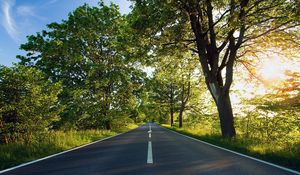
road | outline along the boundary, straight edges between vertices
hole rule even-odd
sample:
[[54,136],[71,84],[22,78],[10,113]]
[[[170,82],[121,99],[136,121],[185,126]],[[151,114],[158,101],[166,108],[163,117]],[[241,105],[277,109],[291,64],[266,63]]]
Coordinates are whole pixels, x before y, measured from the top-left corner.
[[286,175],[297,174],[263,163],[205,144],[178,134],[154,124],[149,123],[141,126],[138,128],[121,135],[93,144],[31,164],[2,173],[4,175],[145,175],[186,175],[190,174],[209,175],[216,175],[220,174],[225,175],[265,175],[269,174],[276,175]]

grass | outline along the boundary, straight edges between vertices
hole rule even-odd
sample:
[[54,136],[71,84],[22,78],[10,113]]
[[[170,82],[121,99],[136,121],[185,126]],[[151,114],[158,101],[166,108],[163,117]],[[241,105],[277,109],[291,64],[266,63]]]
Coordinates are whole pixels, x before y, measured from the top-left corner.
[[63,151],[82,145],[101,139],[107,137],[115,135],[121,132],[125,132],[138,126],[132,124],[124,128],[116,130],[118,131],[96,130],[74,131],[67,131],[65,132],[61,131],[49,132],[46,137],[40,138],[33,142],[29,144],[19,143],[13,143],[4,145],[0,145],[0,170],[4,169],[24,163],[29,161],[34,160],[56,153]]
[[168,125],[163,124],[162,126],[172,130],[192,137],[212,144],[232,150],[238,152],[254,157],[270,162],[277,164],[296,170],[300,171],[300,153],[299,148],[300,144],[293,145],[289,145],[289,149],[278,146],[273,144],[263,143],[258,140],[250,139],[245,139],[241,137],[237,136],[231,139],[226,139],[222,138],[219,134],[212,134],[202,133],[201,130],[187,128],[183,128],[171,127]]

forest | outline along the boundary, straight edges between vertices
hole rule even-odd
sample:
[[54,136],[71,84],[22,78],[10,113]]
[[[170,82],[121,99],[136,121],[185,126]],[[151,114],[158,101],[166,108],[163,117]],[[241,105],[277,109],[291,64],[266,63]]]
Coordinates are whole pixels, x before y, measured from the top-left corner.
[[10,67],[0,65],[0,169],[2,169],[112,135],[130,130],[145,122],[156,122],[170,129],[219,145],[286,166],[296,169],[300,168],[300,7],[298,0],[162,0],[131,0],[132,5],[130,14],[121,14],[118,6],[112,3],[107,5],[101,0],[95,8],[86,4],[69,13],[68,18],[61,21],[48,24],[45,29],[27,37],[27,42],[19,46],[26,54],[17,56],[19,62]]

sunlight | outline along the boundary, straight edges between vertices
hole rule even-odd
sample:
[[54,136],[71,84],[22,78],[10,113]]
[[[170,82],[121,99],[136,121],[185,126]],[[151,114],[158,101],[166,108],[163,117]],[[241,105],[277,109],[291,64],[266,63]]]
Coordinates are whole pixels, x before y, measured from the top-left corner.
[[233,105],[239,105],[241,101],[240,97],[235,93],[231,93],[233,94],[230,94],[231,101]]
[[277,57],[273,57],[275,58],[264,59],[260,66],[258,70],[258,74],[262,79],[264,81],[267,83],[271,83],[274,81],[280,80],[284,80],[286,77],[285,72],[287,69],[284,63]]
[[265,56],[260,55],[261,61],[253,63],[255,71],[255,77],[249,78],[251,76],[247,70],[242,66],[237,69],[238,75],[234,76],[235,80],[231,92],[231,101],[234,106],[238,106],[244,99],[247,100],[251,99],[257,96],[264,95],[268,93],[273,91],[277,87],[281,87],[284,82],[288,81],[291,77],[289,77],[287,73],[288,71],[295,72],[300,72],[300,56],[298,55],[292,58],[281,57],[275,54],[268,53],[268,57],[263,57]]

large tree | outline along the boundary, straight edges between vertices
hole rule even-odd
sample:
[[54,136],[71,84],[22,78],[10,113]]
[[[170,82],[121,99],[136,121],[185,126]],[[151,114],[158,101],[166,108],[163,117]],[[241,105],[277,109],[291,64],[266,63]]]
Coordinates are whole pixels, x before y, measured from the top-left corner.
[[[199,58],[206,84],[214,100],[218,110],[222,134],[225,137],[232,137],[236,135],[232,108],[229,95],[233,77],[234,65],[236,61],[249,52],[255,42],[256,39],[266,35],[271,35],[279,31],[284,31],[288,33],[298,29],[299,23],[297,16],[299,12],[297,1],[275,0],[193,0],[170,0],[166,1],[154,0],[135,0],[135,5],[132,14],[132,25],[136,30],[143,31],[145,38],[151,38],[148,42],[149,45],[155,45],[151,50],[164,49],[169,45],[174,43],[179,49],[183,47],[188,48],[195,52]],[[146,45],[145,40],[143,40],[142,45]],[[166,50],[166,54],[170,53],[170,50]]]
[[48,29],[36,34],[28,37],[28,42],[22,45],[20,48],[28,52],[26,56],[19,56],[22,64],[35,67],[43,71],[54,82],[61,81],[63,86],[63,91],[59,99],[65,110],[61,114],[62,120],[57,123],[57,127],[72,128],[99,128],[104,127],[110,130],[112,121],[115,116],[129,116],[133,106],[135,106],[137,93],[143,81],[142,78],[144,75],[135,60],[130,57],[130,48],[127,47],[126,20],[124,16],[120,14],[118,6],[113,4],[107,6],[100,2],[98,7],[90,7],[86,4],[77,8],[76,10],[70,13],[68,19],[64,20],[60,23],[55,22],[48,25]]

